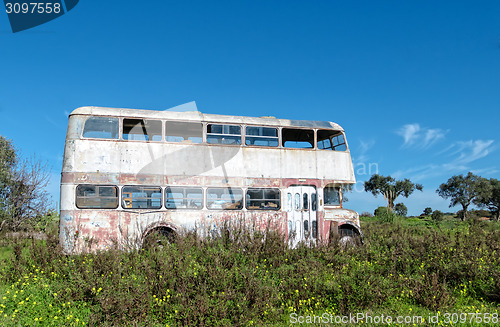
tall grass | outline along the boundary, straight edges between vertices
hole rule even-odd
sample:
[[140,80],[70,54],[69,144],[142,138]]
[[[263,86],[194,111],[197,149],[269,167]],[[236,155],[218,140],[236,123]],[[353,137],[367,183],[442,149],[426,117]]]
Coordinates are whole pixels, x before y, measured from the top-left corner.
[[115,250],[70,256],[61,254],[56,236],[50,234],[47,240],[3,239],[2,266],[0,270],[0,325],[120,325],[223,326],[288,325],[290,314],[320,315],[326,312],[335,315],[361,312],[382,313],[417,313],[471,311],[497,312],[500,301],[500,233],[496,225],[483,223],[461,224],[449,229],[432,226],[403,226],[397,223],[381,223],[373,221],[364,224],[365,244],[357,247],[325,246],[289,248],[283,238],[269,231],[261,234],[252,234],[243,230],[225,230],[216,237],[201,240],[195,232],[178,238],[174,244],[160,248],[127,252]]

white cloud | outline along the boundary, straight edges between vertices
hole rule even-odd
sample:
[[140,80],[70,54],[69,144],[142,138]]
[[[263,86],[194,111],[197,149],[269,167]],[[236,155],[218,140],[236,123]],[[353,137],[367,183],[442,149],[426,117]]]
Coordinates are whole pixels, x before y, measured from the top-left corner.
[[397,134],[403,137],[404,140],[403,147],[408,147],[414,145],[419,148],[428,148],[439,140],[444,138],[444,137],[447,132],[441,129],[433,129],[422,127],[417,123],[412,124],[406,124],[396,131]]
[[360,141],[358,149],[356,152],[356,157],[353,157],[353,161],[357,163],[364,163],[368,161],[368,157],[367,153],[375,144],[375,140],[372,139],[367,141],[361,140]]
[[[444,150],[437,153],[442,156],[447,152],[447,157],[455,157],[445,163],[439,164],[429,164],[396,171],[391,176],[398,178],[409,178],[413,181],[417,182],[426,179],[454,174],[467,171],[471,171],[469,164],[487,156],[494,150],[493,140],[472,140],[468,141],[459,141],[449,146]],[[492,174],[498,171],[494,168],[489,168],[485,169],[479,169],[475,170],[484,174]]]
[[414,144],[415,142],[418,138],[418,134],[420,130],[421,129],[419,124],[407,124],[403,126],[396,133],[404,138],[404,144],[402,145],[406,146]]
[[494,141],[492,140],[471,140],[464,142],[457,142],[459,156],[456,160],[456,162],[463,163],[469,163],[475,161],[488,155],[493,149],[492,145]]

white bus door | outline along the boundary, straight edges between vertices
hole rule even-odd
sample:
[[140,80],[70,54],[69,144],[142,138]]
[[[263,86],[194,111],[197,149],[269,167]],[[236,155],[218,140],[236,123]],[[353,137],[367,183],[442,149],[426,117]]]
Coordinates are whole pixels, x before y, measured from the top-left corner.
[[300,241],[315,241],[317,237],[317,196],[315,187],[311,186],[292,186],[287,189],[287,199],[288,233],[290,245],[294,248]]

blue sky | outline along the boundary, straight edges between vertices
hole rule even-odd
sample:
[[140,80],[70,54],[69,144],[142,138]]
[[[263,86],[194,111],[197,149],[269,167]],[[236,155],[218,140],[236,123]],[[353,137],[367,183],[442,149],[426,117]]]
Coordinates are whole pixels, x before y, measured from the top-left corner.
[[448,203],[435,194],[436,187],[453,175],[472,171],[484,177],[500,178],[498,126],[500,115],[500,1],[484,1],[322,1],[156,1],[142,2],[82,0],[72,11],[44,25],[13,34],[3,7],[0,13],[0,115],[2,119],[0,134],[13,140],[24,156],[37,155],[52,166],[52,182],[49,189],[56,202],[68,113],[78,106],[90,105],[164,110],[189,101],[196,101],[199,110],[206,113],[256,116],[271,115],[282,118],[335,121],[344,127],[355,165],[358,182],[346,205],[360,212],[372,211],[385,201],[362,191],[361,184],[375,172],[400,178],[407,177],[424,185],[424,192],[417,192],[408,199],[398,198],[408,206],[410,214],[420,214],[425,206],[448,211]]

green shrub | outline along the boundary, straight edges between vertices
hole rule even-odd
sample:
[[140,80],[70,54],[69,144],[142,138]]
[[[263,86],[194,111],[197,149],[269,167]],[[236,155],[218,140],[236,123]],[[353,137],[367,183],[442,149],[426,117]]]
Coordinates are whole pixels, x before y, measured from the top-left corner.
[[139,325],[206,326],[289,325],[290,313],[309,315],[327,313],[342,315],[357,312],[408,314],[420,314],[426,317],[437,312],[464,312],[465,308],[474,312],[498,312],[500,288],[500,233],[497,223],[457,222],[452,228],[443,230],[434,224],[426,225],[381,224],[374,220],[362,226],[366,240],[363,246],[345,248],[335,245],[299,246],[291,250],[282,236],[271,232],[253,233],[243,230],[222,229],[219,236],[201,240],[195,232],[178,237],[175,243],[159,248],[126,252],[115,250],[69,256],[62,254],[55,234],[49,234],[47,240],[0,239],[0,244],[5,250],[0,257],[0,326],[58,325],[135,326]]
[[386,207],[379,207],[374,211],[374,215],[382,222],[393,222],[396,217],[396,214],[388,208]]
[[404,217],[406,217],[408,209],[407,208],[403,203],[397,203],[394,208],[394,212],[398,215]]
[[433,211],[433,212],[431,216],[432,220],[436,221],[440,221],[443,220],[443,216],[444,216],[442,212],[438,210],[437,210]]

